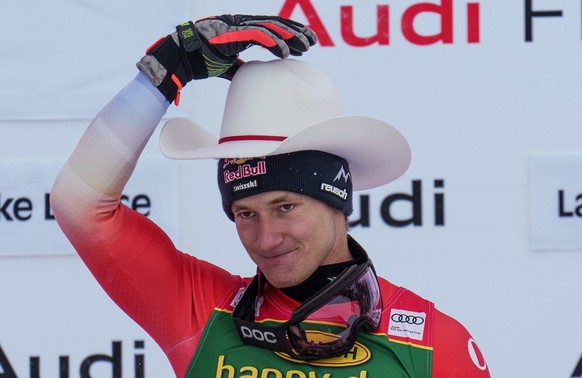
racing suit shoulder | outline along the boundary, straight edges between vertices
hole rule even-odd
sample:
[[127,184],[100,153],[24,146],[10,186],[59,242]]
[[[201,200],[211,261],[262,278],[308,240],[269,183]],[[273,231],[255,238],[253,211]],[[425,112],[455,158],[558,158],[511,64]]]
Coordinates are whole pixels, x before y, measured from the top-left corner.
[[487,364],[476,342],[468,331],[459,321],[435,308],[434,303],[409,290],[395,285],[379,277],[385,305],[383,322],[387,322],[387,335],[389,339],[429,348],[433,351],[433,378],[489,378],[490,374]]

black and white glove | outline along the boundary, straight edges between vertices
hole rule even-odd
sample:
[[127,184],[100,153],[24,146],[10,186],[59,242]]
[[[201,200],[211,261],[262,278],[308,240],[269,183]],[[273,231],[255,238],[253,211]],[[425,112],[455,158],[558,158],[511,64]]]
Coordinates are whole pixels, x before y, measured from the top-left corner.
[[175,32],[161,38],[148,48],[144,57],[137,63],[137,67],[149,77],[152,82],[164,95],[169,102],[179,103],[180,91],[190,80],[212,77],[220,77],[230,80],[244,61],[238,58],[239,53],[254,45],[262,46],[279,58],[285,58],[290,55],[299,56],[317,42],[317,37],[311,29],[295,21],[275,16],[223,15],[201,19],[194,23],[190,21],[177,26]]

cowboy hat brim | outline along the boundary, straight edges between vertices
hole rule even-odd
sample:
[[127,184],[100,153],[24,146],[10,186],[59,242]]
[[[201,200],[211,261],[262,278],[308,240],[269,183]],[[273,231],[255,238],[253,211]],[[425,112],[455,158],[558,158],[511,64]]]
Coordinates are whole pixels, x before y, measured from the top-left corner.
[[219,143],[215,137],[199,125],[185,118],[177,118],[167,121],[160,134],[160,147],[164,156],[173,159],[203,159],[242,158],[266,156],[306,150],[319,150],[340,156],[348,161],[352,177],[354,190],[366,190],[386,184],[398,178],[407,170],[411,160],[411,153],[409,145],[403,135],[395,128],[383,121],[363,116],[338,116],[314,124],[281,141],[251,140],[242,140]]

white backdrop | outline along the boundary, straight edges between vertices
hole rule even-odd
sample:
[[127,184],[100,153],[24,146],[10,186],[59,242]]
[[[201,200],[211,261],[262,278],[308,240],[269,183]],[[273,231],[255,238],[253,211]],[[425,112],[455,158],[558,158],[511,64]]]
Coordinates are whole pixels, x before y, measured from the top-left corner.
[[[136,73],[135,64],[147,46],[184,20],[222,13],[283,14],[312,25],[325,39],[302,58],[323,68],[339,85],[346,113],[382,118],[403,131],[413,148],[411,169],[394,184],[355,195],[356,207],[352,220],[364,221],[351,232],[369,251],[381,275],[434,301],[439,308],[465,323],[479,343],[494,377],[582,378],[582,322],[577,321],[582,311],[582,124],[582,14],[580,1],[515,0],[511,1],[406,0],[352,1],[319,0],[159,1],[91,1],[53,0],[49,2],[22,1],[0,3],[0,324],[0,377],[29,377],[37,369],[42,377],[56,376],[59,371],[84,378],[79,366],[92,360],[91,377],[112,377],[112,366],[122,366],[123,377],[170,377],[172,371],[158,347],[107,298],[47,217],[42,195],[49,190],[55,172],[69,154],[92,116]],[[237,273],[251,275],[254,271],[219,203],[213,162],[167,162],[159,156],[156,135],[148,146],[128,193],[130,200],[143,193],[151,202],[151,217],[163,225],[181,248]],[[179,108],[172,108],[169,116],[186,115],[217,133],[227,83],[216,79],[190,84]],[[244,53],[245,59],[271,59],[261,51]],[[356,43],[380,30],[382,34],[370,45]],[[134,358],[145,360],[145,371],[135,370]],[[402,227],[389,226],[390,218],[410,223]],[[397,192],[409,200],[391,201]],[[420,211],[421,218],[411,219],[414,210]],[[160,171],[168,178],[161,184]]]

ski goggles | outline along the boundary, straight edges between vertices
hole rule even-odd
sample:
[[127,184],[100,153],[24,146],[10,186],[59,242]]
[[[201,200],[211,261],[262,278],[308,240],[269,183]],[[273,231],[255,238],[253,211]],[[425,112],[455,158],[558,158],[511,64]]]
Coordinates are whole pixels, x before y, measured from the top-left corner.
[[256,303],[262,296],[264,276],[260,273],[254,277],[233,311],[232,317],[240,337],[243,343],[265,349],[288,354],[291,358],[308,361],[340,356],[349,352],[355,343],[360,330],[372,330],[378,327],[383,305],[377,278],[371,261],[367,259],[366,263],[350,265],[335,279],[296,308],[288,321],[274,326],[255,322]]

